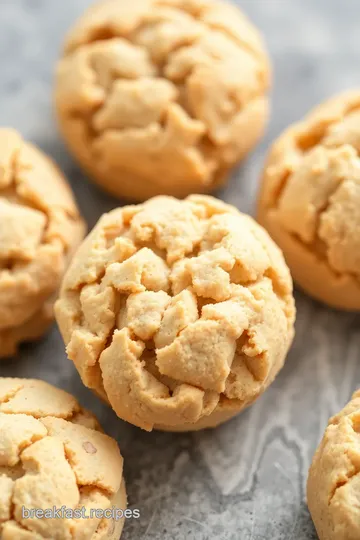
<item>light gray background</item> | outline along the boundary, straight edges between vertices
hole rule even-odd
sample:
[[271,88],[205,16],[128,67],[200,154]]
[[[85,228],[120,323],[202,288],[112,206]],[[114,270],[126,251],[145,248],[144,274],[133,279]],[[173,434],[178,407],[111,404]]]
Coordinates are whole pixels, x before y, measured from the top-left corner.
[[[329,416],[340,409],[360,382],[359,348],[360,344],[359,317],[330,310],[297,293],[298,320],[296,340],[285,367],[273,385],[253,407],[234,420],[216,430],[195,434],[174,435],[154,432],[149,434],[122,422],[83,387],[73,366],[66,358],[62,341],[56,327],[40,344],[24,347],[20,359],[0,365],[0,375],[41,377],[72,392],[88,407],[97,413],[107,431],[118,439],[124,456],[129,504],[141,510],[141,519],[126,522],[123,540],[310,540],[316,537],[304,500],[304,489],[309,462]],[[264,32],[274,63],[273,113],[269,131],[263,142],[237,173],[229,186],[220,195],[243,210],[251,210],[266,150],[271,142],[286,125],[299,118],[313,105],[336,92],[360,84],[359,52],[360,48],[359,20],[360,8],[358,0],[239,0],[238,2]],[[71,180],[83,213],[91,228],[103,212],[119,204],[87,182],[65,149],[58,135],[52,113],[51,92],[54,65],[64,33],[73,21],[90,2],[86,0],[0,0],[0,124],[15,127],[55,158]]]

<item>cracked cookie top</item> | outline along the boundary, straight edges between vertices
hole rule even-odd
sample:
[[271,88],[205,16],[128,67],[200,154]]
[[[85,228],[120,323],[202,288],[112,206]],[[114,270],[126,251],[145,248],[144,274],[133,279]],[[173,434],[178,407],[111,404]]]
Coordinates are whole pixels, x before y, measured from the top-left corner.
[[355,540],[360,537],[359,510],[360,476],[360,446],[359,442],[360,424],[360,390],[353,394],[351,400],[341,412],[330,419],[322,441],[315,453],[309,473],[307,489],[307,494],[309,509],[315,524],[320,540]]
[[70,147],[93,176],[105,187],[117,195],[143,200],[157,194],[185,196],[192,192],[208,191],[222,181],[228,169],[253,147],[262,133],[267,116],[267,91],[269,84],[269,64],[259,33],[237,7],[214,0],[105,0],[89,9],[70,32],[57,70],[56,101],[61,126]]
[[[272,148],[265,170],[259,202],[259,219],[268,229],[288,257],[287,251],[292,252],[298,250],[313,257],[313,264],[326,267],[328,275],[326,282],[334,282],[334,290],[339,286],[335,282],[343,278],[353,282],[358,306],[360,306],[360,210],[360,162],[359,158],[360,144],[360,91],[352,91],[340,95],[319,106],[301,122],[291,126],[277,141]],[[308,261],[302,268],[295,268],[296,262],[292,263],[293,254],[289,253],[288,261],[296,281],[302,284],[302,274],[306,277]],[[331,291],[324,296],[332,297]],[[292,243],[291,247],[286,247],[288,242]]]
[[[37,325],[41,326],[45,319],[51,319],[51,310],[47,304],[48,300],[58,289],[69,255],[82,240],[85,229],[69,187],[61,173],[47,157],[29,143],[25,142],[16,131],[9,129],[0,129],[0,356],[15,352],[18,342],[32,333],[36,333]],[[46,308],[49,313],[45,315]]]
[[210,197],[194,195],[182,201],[168,197],[157,197],[141,205],[119,208],[103,216],[81,247],[69,267],[55,309],[58,322],[67,347],[67,354],[74,362],[85,384],[109,402],[119,416],[145,429],[151,429],[157,424],[176,426],[195,423],[220,407],[232,407],[239,410],[254,400],[271,382],[282,365],[293,336],[294,310],[291,278],[280,251],[264,230],[248,216],[240,213],[235,208]]
[[76,538],[87,540],[99,540],[103,538],[118,539],[122,528],[122,522],[113,523],[110,519],[60,519],[52,516],[42,520],[24,514],[23,507],[29,512],[33,509],[52,510],[63,506],[71,510],[86,508],[86,515],[90,515],[90,509],[95,508],[104,510],[111,507],[116,501],[122,509],[126,503],[125,487],[122,477],[123,461],[116,442],[101,431],[93,415],[81,408],[74,397],[40,380],[0,378],[0,535],[3,540],[41,540],[47,538],[58,540],[72,540]]

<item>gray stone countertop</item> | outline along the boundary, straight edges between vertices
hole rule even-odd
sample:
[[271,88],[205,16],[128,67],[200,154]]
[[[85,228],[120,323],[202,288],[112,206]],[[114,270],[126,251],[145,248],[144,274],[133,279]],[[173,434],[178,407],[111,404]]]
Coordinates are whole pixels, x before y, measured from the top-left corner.
[[[237,418],[215,430],[191,434],[146,433],[121,421],[84,388],[74,367],[66,358],[63,343],[55,326],[43,341],[23,348],[19,359],[0,364],[0,376],[39,377],[74,393],[82,403],[96,413],[107,431],[119,441],[124,458],[129,504],[140,509],[142,518],[126,521],[123,540],[311,540],[316,538],[304,497],[304,490],[309,463],[329,417],[343,406],[360,382],[360,316],[336,312],[319,305],[297,291],[296,296],[298,312],[296,339],[285,366],[273,385],[256,404]],[[360,6],[357,0],[242,0],[238,2],[265,34],[274,65],[274,80],[272,117],[268,133],[259,147],[237,172],[228,187],[218,195],[235,204],[242,210],[251,211],[266,150],[271,142],[288,124],[302,117],[310,107],[337,92],[360,84],[359,54],[360,46],[359,22]],[[53,157],[71,180],[82,211],[92,228],[101,214],[119,204],[87,181],[65,149],[57,132],[52,112],[51,96],[54,65],[65,31],[88,4],[89,0],[0,0],[0,125],[14,126]]]

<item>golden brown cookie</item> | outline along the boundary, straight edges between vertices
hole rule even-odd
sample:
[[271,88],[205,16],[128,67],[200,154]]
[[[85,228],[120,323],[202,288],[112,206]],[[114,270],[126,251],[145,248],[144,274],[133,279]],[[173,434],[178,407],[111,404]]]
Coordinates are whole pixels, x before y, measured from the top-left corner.
[[309,473],[307,485],[307,497],[309,509],[320,540],[358,540],[360,536],[359,505],[360,487],[360,389],[352,395],[352,399],[340,413],[330,419],[322,441],[315,453]]
[[[121,510],[126,510],[126,495],[123,474],[123,461],[116,442],[102,432],[94,416],[80,407],[75,397],[40,380],[0,378],[0,536],[2,540],[41,540],[45,538],[55,540],[119,540],[125,519],[98,518],[107,510],[114,506]],[[36,509],[44,512],[45,518],[39,519],[34,513]],[[65,514],[55,515],[54,508]],[[82,517],[76,515],[75,510],[84,513]],[[100,510],[97,517],[94,509]]]
[[318,107],[303,120],[287,129],[275,143],[270,153],[264,174],[258,205],[258,219],[282,249],[295,281],[310,295],[334,307],[349,310],[360,310],[360,91],[352,91],[340,95]]
[[11,129],[0,129],[0,357],[14,355],[20,342],[38,338],[44,333],[53,319],[53,302],[69,258],[84,236],[85,228],[66,180],[50,159],[29,143],[25,142],[17,132]]
[[233,416],[254,401],[270,384],[282,366],[293,337],[294,309],[291,277],[280,251],[262,228],[248,216],[212,197],[193,195],[182,201],[164,196],[154,198],[141,205],[119,208],[103,216],[81,247],[69,267],[55,308],[57,320],[66,345],[69,358],[75,363],[84,383],[107,401],[121,418],[145,429],[193,430],[217,425]]
[[61,130],[70,149],[93,179],[114,195],[135,200],[144,200],[155,195],[165,194],[183,197],[193,192],[209,192],[225,182],[232,167],[248,153],[262,136],[268,115],[269,62],[258,32],[238,8],[218,0],[105,0],[90,8],[77,23],[67,38],[64,53],[57,70],[55,100]]

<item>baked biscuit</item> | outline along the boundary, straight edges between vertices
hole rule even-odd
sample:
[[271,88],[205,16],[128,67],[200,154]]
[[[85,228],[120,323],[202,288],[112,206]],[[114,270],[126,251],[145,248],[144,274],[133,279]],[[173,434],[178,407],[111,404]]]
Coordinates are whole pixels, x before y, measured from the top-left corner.
[[359,311],[360,305],[360,91],[351,91],[334,98],[315,109],[302,121],[289,127],[275,143],[270,153],[264,173],[258,206],[258,219],[283,251],[295,282],[309,294],[324,303],[337,308]]
[[11,129],[0,129],[0,357],[10,356],[16,353],[19,343],[41,337],[53,320],[53,305],[64,271],[73,252],[82,240],[85,232],[85,226],[80,216],[70,189],[64,177],[50,159],[29,143],[24,141],[18,133]]
[[340,413],[330,419],[322,441],[317,450],[313,459],[309,474],[307,485],[307,497],[309,509],[320,540],[358,540],[360,536],[359,507],[360,479],[359,475],[360,465],[360,446],[359,442],[360,424],[360,390],[353,394],[352,399]]
[[165,194],[183,197],[194,192],[210,192],[225,182],[232,167],[248,153],[262,136],[268,115],[269,62],[258,32],[237,7],[218,0],[105,0],[93,6],[77,22],[67,38],[64,52],[57,69],[55,102],[61,130],[70,149],[89,174],[101,186],[116,196],[142,201],[154,195]]
[[64,279],[60,296],[55,308],[57,320],[66,345],[69,358],[75,363],[84,383],[110,404],[118,416],[144,429],[191,430],[214,426],[232,417],[251,403],[268,387],[282,366],[293,337],[293,326],[295,313],[291,277],[280,251],[262,228],[249,217],[215,198],[193,195],[182,201],[164,196],[154,198],[143,204],[116,209],[102,217],[75,256]]
[[[125,519],[98,518],[94,511],[98,508],[98,515],[114,506],[119,510],[126,510],[126,495],[123,474],[123,461],[116,442],[102,432],[94,416],[80,406],[74,397],[40,380],[0,378],[0,536],[2,540],[41,540],[45,538],[55,540],[70,540],[77,538],[84,540],[119,540]],[[43,511],[47,517],[43,519],[35,517],[34,510]],[[84,512],[83,517],[71,517],[74,510]],[[65,517],[55,515],[54,509],[64,512]]]

